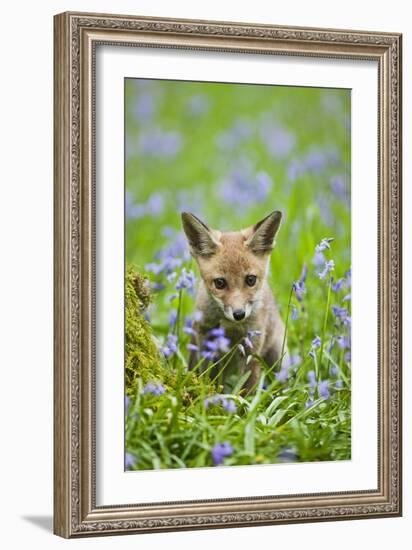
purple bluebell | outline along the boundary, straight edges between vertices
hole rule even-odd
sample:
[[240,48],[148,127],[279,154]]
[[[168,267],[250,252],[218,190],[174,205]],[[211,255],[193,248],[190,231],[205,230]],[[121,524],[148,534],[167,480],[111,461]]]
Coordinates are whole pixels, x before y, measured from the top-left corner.
[[131,194],[128,190],[126,193],[125,205],[126,219],[139,219],[145,216],[159,217],[163,213],[165,205],[165,198],[160,192],[156,192],[149,196],[146,202],[142,203],[135,203]]
[[233,150],[243,143],[247,141],[250,137],[252,133],[252,129],[250,124],[247,120],[238,119],[229,130],[223,132],[218,135],[216,141],[217,145],[220,149],[224,151]]
[[133,113],[136,118],[136,122],[140,124],[150,121],[152,119],[155,112],[155,102],[153,94],[149,92],[144,93],[140,93],[137,97],[134,104],[133,109]]
[[296,139],[293,134],[277,123],[265,123],[261,130],[261,138],[267,149],[268,153],[276,159],[282,159],[288,156],[292,151],[296,143]]
[[346,272],[345,276],[348,288],[349,287],[351,287],[351,268]]
[[140,152],[143,156],[149,157],[151,156],[155,158],[171,158],[176,156],[181,150],[183,141],[181,135],[176,131],[166,131],[159,128],[151,128],[150,130],[142,132],[139,137],[138,145]]
[[302,301],[303,299],[303,295],[306,291],[304,284],[305,283],[299,282],[301,281],[297,281],[293,283],[293,289],[295,293],[296,297],[298,301]]
[[298,311],[296,307],[297,306],[292,305],[291,321],[292,320],[296,320],[298,316]]
[[330,375],[334,377],[337,377],[339,374],[339,368],[337,366],[333,365],[330,369]]
[[289,367],[287,366],[282,365],[282,367],[279,371],[279,372],[275,374],[275,379],[281,383],[284,384],[289,378]]
[[232,169],[224,180],[219,185],[219,199],[221,198],[226,202],[232,205],[236,205],[242,208],[247,208],[256,203],[264,202],[267,198],[272,188],[273,184],[271,177],[267,173],[262,171],[255,173],[251,164],[247,159],[240,159],[237,165]]
[[350,339],[347,337],[342,335],[337,338],[337,342],[340,348],[342,349],[346,349],[350,348]]
[[212,329],[211,329],[208,334],[209,336],[214,337],[220,337],[225,336],[225,331],[224,327],[217,327]]
[[335,387],[339,389],[341,389],[343,386],[343,381],[341,380],[337,380],[335,384]]
[[152,395],[159,396],[165,393],[165,389],[161,383],[148,382],[143,389],[143,395],[147,395],[148,394]]
[[318,392],[320,397],[324,399],[329,399],[330,395],[329,386],[329,382],[326,380],[322,381],[321,381],[318,386]]
[[351,301],[351,293],[349,293],[345,295],[343,299],[344,302]]
[[326,260],[326,258],[323,252],[321,251],[317,252],[316,251],[312,261],[312,263],[316,266],[314,267],[319,267],[325,264]]
[[182,270],[178,280],[175,286],[176,290],[181,290],[185,289],[188,293],[188,294],[193,295],[195,290],[196,281],[196,277],[193,270],[188,271],[185,267]]
[[211,451],[211,454],[214,465],[219,465],[223,464],[225,458],[231,456],[233,453],[233,447],[229,442],[225,441],[226,442],[215,444]]
[[177,336],[173,334],[169,334],[165,343],[161,349],[163,355],[167,358],[171,357],[174,353],[176,353],[178,349],[177,346]]
[[306,401],[305,406],[305,408],[308,408],[312,406],[314,402],[315,401],[311,398],[310,398]]
[[307,373],[307,377],[309,382],[309,386],[312,387],[316,387],[317,384],[316,375],[315,371],[312,370]]
[[187,319],[183,328],[183,332],[190,335],[194,335],[195,334],[195,330],[193,328],[193,323],[191,319]]
[[334,260],[330,260],[326,262],[325,262],[323,270],[320,272],[318,272],[318,276],[321,280],[325,279],[328,274],[329,273],[334,270],[335,264],[334,265]]
[[312,348],[316,349],[320,347],[322,342],[321,338],[317,335],[312,341]]
[[304,264],[302,268],[302,271],[299,280],[293,283],[293,289],[295,293],[296,297],[299,302],[303,300],[303,294],[306,292],[305,283],[307,275],[308,269],[306,264]]
[[336,282],[332,282],[331,287],[332,291],[337,292],[346,285],[346,280],[343,278],[339,278]]
[[125,456],[125,469],[128,470],[132,469],[133,467],[136,463],[136,457],[130,453],[126,451]]
[[322,252],[325,250],[330,250],[330,243],[335,239],[333,238],[322,238],[319,244],[317,246],[316,244],[315,251],[318,252]]
[[342,308],[338,306],[332,306],[332,311],[336,318],[344,325],[350,325],[351,321],[351,316],[350,318],[349,312],[346,308]]
[[337,198],[343,202],[348,204],[350,201],[350,194],[348,186],[347,179],[342,175],[334,175],[330,180],[330,185],[333,192]]
[[190,351],[197,351],[199,350],[199,346],[195,344],[191,343],[190,342],[187,346],[187,349]]
[[172,310],[170,313],[169,318],[169,326],[173,327],[176,323],[177,319],[177,312],[176,310]]
[[204,115],[209,111],[210,107],[210,103],[207,96],[199,93],[194,95],[190,97],[187,105],[189,114],[192,116],[197,117]]
[[222,400],[222,405],[226,412],[233,414],[237,412],[237,407],[234,401],[230,399],[227,399],[223,402]]

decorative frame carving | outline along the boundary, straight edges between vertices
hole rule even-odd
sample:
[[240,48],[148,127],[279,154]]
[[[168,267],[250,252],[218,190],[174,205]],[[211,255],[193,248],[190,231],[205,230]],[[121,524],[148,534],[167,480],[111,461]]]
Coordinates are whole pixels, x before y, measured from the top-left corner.
[[[54,51],[55,55],[55,144],[54,189],[55,270],[54,463],[54,532],[64,537],[276,524],[281,523],[396,516],[401,515],[401,39],[401,34],[286,27],[221,22],[180,20],[98,14],[64,13],[55,17]],[[232,52],[375,60],[378,64],[379,138],[378,194],[379,348],[379,486],[377,491],[361,491],[281,497],[262,497],[97,507],[95,502],[94,387],[95,244],[94,203],[95,190],[94,107],[94,70],[95,46],[105,44]]]

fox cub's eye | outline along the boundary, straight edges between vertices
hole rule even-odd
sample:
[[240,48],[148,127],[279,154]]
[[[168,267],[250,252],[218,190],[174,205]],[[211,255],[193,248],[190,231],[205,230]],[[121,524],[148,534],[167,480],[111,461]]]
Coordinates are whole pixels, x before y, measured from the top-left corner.
[[226,287],[227,285],[227,283],[225,279],[223,278],[217,278],[213,280],[215,287],[218,289],[222,289]]
[[251,287],[255,285],[257,278],[255,275],[247,275],[245,279],[246,284]]

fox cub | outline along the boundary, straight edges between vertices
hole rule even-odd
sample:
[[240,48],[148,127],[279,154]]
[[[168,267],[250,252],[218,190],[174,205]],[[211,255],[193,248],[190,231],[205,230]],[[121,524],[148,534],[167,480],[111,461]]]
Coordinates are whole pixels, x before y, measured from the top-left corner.
[[[193,214],[182,212],[183,228],[189,243],[191,252],[199,267],[201,280],[196,299],[196,307],[201,313],[201,320],[194,324],[195,335],[194,342],[199,350],[203,349],[203,345],[211,329],[223,326],[226,335],[234,345],[253,335],[253,353],[263,358],[270,367],[281,357],[283,347],[284,357],[286,353],[286,346],[284,342],[285,328],[280,316],[271,290],[267,281],[270,257],[281,222],[282,216],[281,212],[275,211],[251,227],[233,232],[222,232],[210,228]],[[244,388],[245,393],[251,392],[258,381],[260,373],[259,361],[239,347],[233,356],[228,367],[229,372],[235,370],[241,375],[250,372]],[[198,361],[197,352],[193,352],[190,362],[192,368]]]

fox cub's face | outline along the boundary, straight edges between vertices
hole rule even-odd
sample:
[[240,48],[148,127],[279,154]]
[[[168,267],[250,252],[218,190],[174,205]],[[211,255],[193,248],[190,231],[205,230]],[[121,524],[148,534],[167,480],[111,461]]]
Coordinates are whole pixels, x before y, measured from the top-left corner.
[[210,228],[194,215],[189,213],[182,213],[183,228],[187,237],[191,251],[198,264],[202,277],[210,295],[221,309],[227,320],[240,322],[248,318],[258,305],[260,300],[262,286],[267,274],[269,258],[275,242],[275,237],[279,228],[282,216],[280,211],[275,211],[252,227],[235,232],[224,233]]

